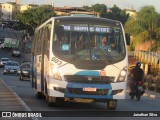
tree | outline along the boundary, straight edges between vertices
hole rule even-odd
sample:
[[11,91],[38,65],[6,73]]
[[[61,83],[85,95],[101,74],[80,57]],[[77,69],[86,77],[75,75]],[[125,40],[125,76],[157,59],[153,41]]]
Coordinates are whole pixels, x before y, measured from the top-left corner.
[[99,12],[101,17],[115,20],[121,21],[123,25],[125,23],[129,17],[129,14],[125,14],[127,13],[125,11],[120,9],[120,8],[115,5],[111,8],[110,8],[108,12],[107,10],[107,6],[104,4],[94,4],[96,5],[92,5],[92,9],[96,12]]
[[105,17],[107,10],[107,6],[104,4],[94,4],[96,5],[92,5],[92,8],[95,12],[99,12],[101,17]]
[[160,17],[156,11],[154,7],[155,6],[146,6],[142,7],[136,16],[129,19],[125,25],[125,31],[129,32],[133,37],[134,46],[135,45],[140,43],[144,43],[146,41],[153,41],[151,40],[155,41],[155,45],[152,46],[152,50],[155,48],[153,47],[157,48],[157,45],[156,47],[158,40],[158,39],[160,35],[160,26],[159,21],[160,23]]
[[121,21],[123,25],[128,19],[129,17],[129,14],[125,14],[127,13],[125,11],[120,9],[120,8],[115,5],[111,8],[110,7],[110,11],[106,13],[106,18],[112,19],[115,20]]
[[16,27],[19,27],[21,29],[27,29],[27,30],[32,32],[37,27],[48,19],[53,16],[55,16],[55,14],[52,6],[48,5],[43,5],[41,6],[36,8],[32,8],[27,10],[22,13],[17,14],[16,19],[20,21],[20,22],[19,26]]
[[87,6],[83,6],[84,9],[88,11],[92,11],[93,10],[92,7]]

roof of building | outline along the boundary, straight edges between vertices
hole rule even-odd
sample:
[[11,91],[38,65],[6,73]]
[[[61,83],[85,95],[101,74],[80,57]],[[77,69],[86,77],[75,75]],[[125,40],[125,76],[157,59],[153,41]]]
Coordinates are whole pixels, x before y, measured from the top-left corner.
[[132,9],[125,8],[124,11],[125,9],[125,11],[136,12],[136,10]]
[[54,9],[57,11],[65,12],[70,11],[88,11],[83,8],[79,7],[72,7],[66,6],[64,7],[55,7]]

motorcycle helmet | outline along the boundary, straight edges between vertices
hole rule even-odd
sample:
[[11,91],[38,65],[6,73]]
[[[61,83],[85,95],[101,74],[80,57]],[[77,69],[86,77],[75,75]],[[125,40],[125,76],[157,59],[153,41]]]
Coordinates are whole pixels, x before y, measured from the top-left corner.
[[136,63],[136,67],[139,67],[140,69],[141,65],[141,62],[137,61]]

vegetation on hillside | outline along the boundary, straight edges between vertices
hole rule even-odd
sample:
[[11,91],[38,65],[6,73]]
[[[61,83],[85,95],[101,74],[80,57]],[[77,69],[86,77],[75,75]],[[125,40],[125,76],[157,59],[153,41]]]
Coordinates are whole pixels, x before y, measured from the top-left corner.
[[132,17],[131,16],[125,24],[125,31],[131,34],[132,37],[131,42],[130,50],[134,50],[134,47],[139,44],[145,43],[147,41],[154,41],[155,44],[152,46],[150,50],[153,51],[157,51],[158,49],[160,37],[160,16],[155,9],[155,7],[153,6],[145,6],[140,9],[136,16]]

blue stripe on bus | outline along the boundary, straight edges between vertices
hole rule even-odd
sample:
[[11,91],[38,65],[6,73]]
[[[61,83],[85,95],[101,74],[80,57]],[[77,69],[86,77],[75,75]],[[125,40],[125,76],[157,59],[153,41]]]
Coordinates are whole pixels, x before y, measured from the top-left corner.
[[65,97],[72,98],[82,98],[95,99],[113,99],[113,96],[109,95],[102,96],[100,95],[86,95],[72,94],[65,94]]
[[99,76],[99,72],[97,71],[80,71],[74,74],[75,75],[81,75],[94,76]]
[[[64,95],[65,97],[78,98],[92,98],[93,100],[93,98],[97,99],[102,98],[107,99],[111,99],[114,97],[110,94],[112,93],[112,89],[111,84],[85,84],[70,82],[68,82],[67,87]],[[91,87],[99,89],[109,89],[108,93],[105,95],[89,95],[77,94],[73,94],[69,93],[69,92],[67,88],[82,88],[82,89],[86,87],[87,89],[87,87]]]
[[68,88],[78,88],[91,87],[99,89],[106,89],[104,88],[108,89],[111,89],[111,84],[85,84],[83,83],[82,85],[82,83],[68,82],[67,87]]

